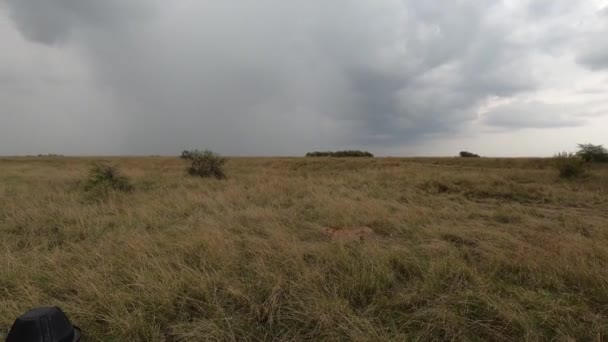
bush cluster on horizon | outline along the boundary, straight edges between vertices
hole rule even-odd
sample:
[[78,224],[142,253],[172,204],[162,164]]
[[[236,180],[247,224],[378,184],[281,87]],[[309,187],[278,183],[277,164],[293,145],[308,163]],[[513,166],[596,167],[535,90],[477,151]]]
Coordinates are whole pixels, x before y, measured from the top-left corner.
[[224,166],[226,159],[215,153],[209,150],[202,151],[196,150],[184,150],[179,158],[185,159],[190,161],[190,166],[187,167],[187,172],[191,175],[205,178],[210,177],[214,177],[217,179],[225,179],[226,175],[224,170]]
[[37,157],[42,158],[57,158],[64,157],[64,155],[60,154],[49,153],[45,154],[38,154]]
[[575,153],[563,152],[559,153],[554,156],[555,166],[559,173],[560,177],[570,179],[580,177],[586,175],[589,169],[589,165],[595,163],[603,163],[608,162],[608,150],[601,145],[594,145],[589,143],[587,144],[578,144],[578,151]]
[[601,162],[599,163],[608,162],[608,150],[601,145],[585,144],[578,144],[579,149],[576,153],[582,160],[588,163]]
[[460,157],[465,158],[480,158],[480,155],[470,152],[466,151],[462,151],[459,153]]
[[310,152],[306,154],[306,157],[374,157],[374,155],[368,151],[352,150],[345,150],[343,151],[326,151],[322,152],[320,151]]

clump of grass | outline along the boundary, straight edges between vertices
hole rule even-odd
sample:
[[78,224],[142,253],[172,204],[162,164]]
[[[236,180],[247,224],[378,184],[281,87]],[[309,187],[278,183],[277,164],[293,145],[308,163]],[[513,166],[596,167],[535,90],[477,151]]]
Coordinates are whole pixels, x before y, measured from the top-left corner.
[[90,191],[94,189],[111,189],[124,192],[128,192],[133,190],[133,186],[127,177],[121,173],[117,166],[111,164],[101,163],[93,163],[90,168],[88,178],[85,184],[85,190]]
[[558,171],[561,178],[565,178],[570,179],[579,177],[583,176],[587,173],[587,169],[585,165],[585,161],[581,158],[575,154],[566,152],[556,154],[554,158],[555,166]]
[[427,181],[421,185],[421,188],[427,191],[428,193],[439,194],[449,193],[449,192],[454,190],[451,184],[447,184],[446,182],[438,180],[429,180]]
[[519,215],[506,211],[501,211],[500,211],[494,214],[494,220],[499,223],[504,224],[512,224],[521,223],[522,219]]
[[195,150],[191,151],[186,151],[182,152],[181,158],[188,160],[192,163],[188,166],[187,171],[189,175],[207,178],[209,177],[213,177],[217,179],[225,179],[226,175],[224,170],[224,166],[226,159],[220,156],[220,155],[208,150],[202,151]]

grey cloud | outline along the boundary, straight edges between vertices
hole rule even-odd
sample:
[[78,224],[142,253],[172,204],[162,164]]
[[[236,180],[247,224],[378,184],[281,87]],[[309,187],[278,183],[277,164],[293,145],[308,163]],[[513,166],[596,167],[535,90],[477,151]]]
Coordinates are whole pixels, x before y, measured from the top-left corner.
[[566,14],[576,8],[577,5],[576,2],[568,0],[533,0],[528,3],[528,14],[538,18],[539,17],[550,17],[552,16]]
[[[173,153],[183,148],[204,146],[230,154],[293,154],[315,149],[358,146],[385,147],[415,141],[434,134],[450,134],[476,120],[478,107],[494,96],[509,98],[538,89],[541,85],[532,72],[536,50],[512,38],[512,22],[500,13],[506,10],[499,1],[441,1],[345,1],[318,2],[306,0],[214,1],[168,2],[136,0],[5,0],[15,23],[25,37],[43,44],[74,46],[81,51],[100,85],[111,91],[121,116],[117,124],[124,133],[123,153]],[[509,121],[499,115],[487,123],[513,127],[527,123],[535,127],[555,123],[537,112],[538,119]],[[529,8],[530,13],[551,13],[564,10],[548,0]],[[563,124],[578,124],[564,119]]]
[[[592,47],[588,47],[586,52],[580,57],[579,61],[583,64],[589,68],[593,70],[599,70],[608,69],[608,43],[602,43],[599,37],[597,38],[598,44]],[[602,36],[601,39],[605,39],[606,36]]]
[[151,9],[144,0],[132,0],[128,1],[114,0],[97,1],[93,0],[56,0],[52,1],[40,0],[3,0],[8,4],[12,17],[19,28],[26,37],[32,40],[47,44],[52,44],[68,40],[73,29],[85,27],[105,27],[118,25],[122,26],[126,25],[132,20],[136,20]]
[[605,38],[608,36],[608,7],[606,7],[601,10],[599,10],[595,19],[599,22],[599,27],[586,35],[586,40],[581,50],[582,50],[578,57],[578,62],[592,70],[608,70],[608,39]]
[[497,107],[492,109],[483,116],[483,123],[489,126],[511,129],[536,128],[550,128],[579,126],[585,124],[581,117],[583,113],[573,113],[573,106],[549,104],[540,102],[516,102]]
[[603,91],[601,92],[592,93],[591,95],[600,95],[603,97],[598,100],[590,100],[586,102],[591,105],[589,109],[583,109],[578,116],[582,118],[588,118],[599,117],[608,115],[608,100],[605,95],[608,94],[608,89],[603,89]]
[[608,41],[606,38],[608,35],[608,17],[605,18],[607,22],[605,28],[599,32],[590,34],[587,39],[587,41],[578,58],[578,62],[592,70],[599,70],[608,69]]

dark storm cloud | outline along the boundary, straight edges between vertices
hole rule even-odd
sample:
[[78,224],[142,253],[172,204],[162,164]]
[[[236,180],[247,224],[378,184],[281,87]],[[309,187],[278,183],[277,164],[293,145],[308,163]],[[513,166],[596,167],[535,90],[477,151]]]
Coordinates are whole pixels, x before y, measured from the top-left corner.
[[[542,85],[533,70],[537,67],[535,56],[548,47],[523,40],[513,32],[527,16],[534,16],[534,25],[549,17],[563,14],[571,8],[571,2],[533,1],[523,8],[521,16],[499,1],[425,1],[419,0],[353,1],[339,0],[326,2],[267,0],[248,2],[232,0],[217,1],[71,0],[4,0],[16,25],[25,37],[39,43],[55,46],[73,46],[81,52],[99,84],[110,90],[119,110],[124,153],[170,153],[193,146],[210,147],[229,154],[294,154],[314,149],[359,146],[394,146],[433,134],[449,134],[478,119],[478,109],[493,97],[509,98],[539,89]],[[557,120],[542,117],[527,121],[520,119],[532,111],[522,107],[519,113],[488,115],[487,124],[513,127],[530,123],[533,127],[576,124],[565,117]]]

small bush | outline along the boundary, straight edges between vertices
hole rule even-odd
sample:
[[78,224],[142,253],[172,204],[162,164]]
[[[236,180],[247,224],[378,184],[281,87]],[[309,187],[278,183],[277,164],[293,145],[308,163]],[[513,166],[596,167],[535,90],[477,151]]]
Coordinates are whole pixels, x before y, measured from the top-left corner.
[[554,158],[555,162],[555,166],[559,172],[560,177],[565,178],[574,178],[582,176],[586,173],[587,169],[586,170],[585,162],[582,158],[577,155],[572,153],[563,152],[557,154]]
[[460,157],[467,158],[479,158],[481,157],[477,154],[472,153],[467,151],[463,151],[459,153]]
[[201,153],[197,150],[191,151],[187,150],[183,150],[180,156],[181,159],[191,160],[193,157],[195,153]]
[[127,177],[123,176],[117,167],[113,165],[101,163],[95,163],[90,167],[88,179],[85,185],[85,190],[89,191],[95,188],[103,187],[125,192],[131,191],[133,188]]
[[337,151],[333,152],[331,151],[319,152],[321,151],[310,152],[306,154],[306,157],[374,157],[374,155],[368,151],[352,150],[346,150],[344,151]]
[[608,150],[601,145],[585,144],[578,144],[579,149],[576,154],[578,156],[588,163],[599,162],[608,162]]
[[187,169],[188,173],[193,176],[206,177],[214,177],[218,179],[222,179],[226,178],[224,170],[224,166],[226,159],[211,151],[207,150],[203,151],[194,150],[192,151],[183,151],[181,158],[189,160],[191,164]]

